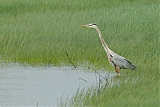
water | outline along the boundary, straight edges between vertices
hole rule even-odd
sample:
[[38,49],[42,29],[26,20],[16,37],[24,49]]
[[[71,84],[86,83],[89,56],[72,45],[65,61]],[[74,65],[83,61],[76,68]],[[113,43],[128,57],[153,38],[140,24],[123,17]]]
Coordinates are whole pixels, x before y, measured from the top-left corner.
[[[75,93],[78,88],[88,87],[93,86],[97,86],[97,74],[93,72],[83,72],[85,68],[79,68],[74,69],[73,67],[40,67],[22,66],[15,64],[9,64],[11,65],[0,66],[0,106],[34,106],[38,103],[39,106],[55,106],[59,100],[59,98],[63,97],[63,99],[68,98],[66,97],[71,98]],[[101,73],[101,75],[106,75],[106,73]]]

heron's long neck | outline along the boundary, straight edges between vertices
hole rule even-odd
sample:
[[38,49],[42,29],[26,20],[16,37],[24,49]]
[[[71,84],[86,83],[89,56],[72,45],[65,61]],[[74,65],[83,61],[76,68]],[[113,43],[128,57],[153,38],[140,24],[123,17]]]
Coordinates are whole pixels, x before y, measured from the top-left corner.
[[96,29],[99,35],[99,37],[101,41],[102,45],[104,48],[108,56],[110,54],[110,50],[106,43],[105,42],[102,36],[101,32],[97,26]]

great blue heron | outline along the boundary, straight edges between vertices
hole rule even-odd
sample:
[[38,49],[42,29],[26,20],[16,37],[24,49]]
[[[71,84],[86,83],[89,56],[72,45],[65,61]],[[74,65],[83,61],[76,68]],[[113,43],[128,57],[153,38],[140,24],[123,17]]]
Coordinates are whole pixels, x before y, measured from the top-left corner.
[[87,24],[85,25],[81,25],[82,27],[95,28],[99,35],[99,37],[103,46],[105,51],[106,51],[108,58],[108,59],[112,66],[114,66],[117,74],[121,73],[120,72],[119,69],[128,69],[135,70],[136,68],[136,66],[130,62],[130,61],[123,57],[115,53],[111,50],[109,48],[105,42],[101,34],[101,32],[96,24]]

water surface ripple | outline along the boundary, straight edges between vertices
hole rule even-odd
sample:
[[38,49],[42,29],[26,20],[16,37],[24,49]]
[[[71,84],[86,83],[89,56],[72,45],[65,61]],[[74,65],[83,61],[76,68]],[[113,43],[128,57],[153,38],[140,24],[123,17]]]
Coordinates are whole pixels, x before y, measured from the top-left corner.
[[[11,65],[0,66],[0,106],[35,106],[38,102],[38,105],[48,106],[52,106],[57,104],[59,97],[60,99],[63,95],[63,98],[71,97],[75,94],[76,90],[80,87],[82,88],[85,87],[96,86],[97,84],[97,80],[96,75],[99,75],[92,72],[88,71],[83,72],[85,68],[79,68],[74,69],[73,67],[39,67],[23,66],[16,64],[9,64]],[[101,74],[105,76],[105,73]],[[85,81],[83,80],[81,79],[85,79]]]

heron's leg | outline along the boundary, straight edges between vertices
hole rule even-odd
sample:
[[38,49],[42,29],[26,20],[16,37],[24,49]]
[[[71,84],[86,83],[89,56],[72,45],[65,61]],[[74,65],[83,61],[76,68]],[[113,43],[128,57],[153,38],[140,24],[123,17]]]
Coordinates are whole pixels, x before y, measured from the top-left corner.
[[115,66],[116,73],[119,74],[120,73],[119,68],[118,66]]

